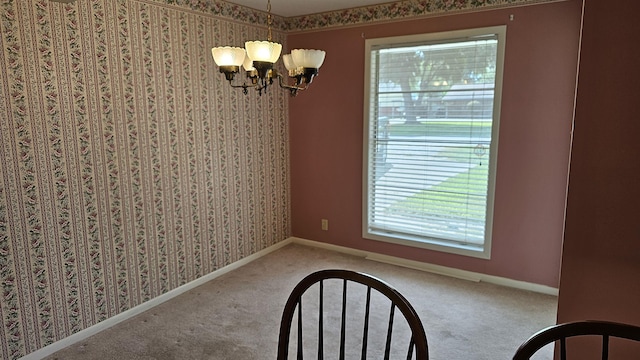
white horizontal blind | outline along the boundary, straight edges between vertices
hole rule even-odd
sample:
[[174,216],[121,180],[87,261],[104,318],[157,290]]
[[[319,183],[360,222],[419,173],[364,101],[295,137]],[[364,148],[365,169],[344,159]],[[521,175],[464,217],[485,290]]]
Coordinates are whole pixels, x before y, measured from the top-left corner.
[[403,44],[387,44],[371,46],[370,59],[367,177],[367,222],[368,232],[405,238],[420,241],[432,241],[482,249],[485,239],[493,120],[498,40],[498,34],[488,34],[482,36],[459,38],[444,41]]

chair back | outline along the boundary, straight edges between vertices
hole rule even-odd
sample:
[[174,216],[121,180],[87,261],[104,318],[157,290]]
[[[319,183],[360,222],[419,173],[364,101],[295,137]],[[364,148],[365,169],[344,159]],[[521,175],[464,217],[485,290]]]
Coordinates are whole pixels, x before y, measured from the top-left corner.
[[[365,359],[369,356],[376,359],[405,359],[428,360],[428,349],[426,335],[422,324],[415,310],[405,297],[385,282],[367,274],[346,270],[323,270],[308,275],[296,285],[286,302],[281,320],[277,360],[288,360],[290,348],[297,360],[303,360],[308,352],[312,359],[324,359],[325,353],[329,353],[326,359],[335,359],[356,358]],[[383,353],[377,355],[371,355],[378,350]],[[305,345],[312,350],[305,351]],[[395,321],[397,317],[405,321]],[[408,338],[401,340],[402,334]],[[294,324],[294,315],[298,316]],[[381,323],[383,330],[378,329]],[[292,335],[292,327],[296,329]],[[403,317],[395,316],[399,313]]]
[[632,325],[602,321],[578,321],[551,326],[533,335],[521,345],[514,355],[513,360],[528,360],[540,349],[548,344],[557,342],[560,359],[567,360],[567,339],[574,337],[591,335],[601,337],[602,341],[601,349],[602,359],[607,360],[609,355],[609,342],[610,338],[617,338],[640,341],[640,327]]

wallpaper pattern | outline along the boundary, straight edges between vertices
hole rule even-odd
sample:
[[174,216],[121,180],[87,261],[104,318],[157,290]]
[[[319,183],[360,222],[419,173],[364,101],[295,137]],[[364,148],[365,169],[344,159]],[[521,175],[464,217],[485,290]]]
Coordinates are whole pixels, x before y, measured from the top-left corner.
[[[0,359],[16,359],[254,253],[290,236],[287,93],[274,89],[261,97],[231,89],[215,68],[209,49],[219,44],[241,46],[245,40],[266,38],[266,13],[215,0],[83,0],[65,5],[44,0],[5,0],[0,3],[0,239]],[[408,0],[362,8],[291,18],[274,17],[275,40],[285,43],[285,32],[420,16],[554,0]]]
[[385,3],[369,6],[289,18],[285,19],[283,30],[290,31],[300,31],[350,25],[355,25],[375,22],[390,21],[395,21],[410,18],[416,18],[441,15],[445,13],[449,14],[458,12],[475,11],[511,6],[516,6],[564,0],[406,0]]
[[[16,359],[267,247],[290,236],[287,94],[275,88],[260,97],[230,88],[216,70],[209,49],[216,44],[243,44],[245,39],[266,38],[266,31],[253,25],[226,20],[185,6],[145,0],[84,0],[71,4],[52,3],[47,0],[17,0],[0,2],[0,222],[0,278],[2,293],[0,300],[0,359]],[[273,35],[283,43],[283,33]]]
[[[273,16],[273,28],[283,31],[301,31],[341,26],[348,26],[383,21],[395,21],[410,18],[441,15],[445,13],[449,14],[457,12],[476,11],[512,6],[518,6],[567,0],[402,0],[385,2],[381,4],[286,18],[279,16]],[[216,0],[147,0],[182,6],[209,14],[252,24],[267,24],[267,15],[265,11],[257,10],[244,7],[226,1]]]

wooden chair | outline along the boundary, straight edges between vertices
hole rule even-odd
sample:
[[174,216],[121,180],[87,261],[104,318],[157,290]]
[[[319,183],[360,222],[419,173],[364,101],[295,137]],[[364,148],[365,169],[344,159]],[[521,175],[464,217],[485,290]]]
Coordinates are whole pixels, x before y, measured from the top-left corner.
[[631,325],[611,322],[599,321],[579,321],[555,325],[542,330],[532,336],[521,345],[514,355],[513,360],[528,360],[540,349],[548,344],[559,342],[559,347],[558,349],[561,360],[567,360],[567,339],[572,337],[592,335],[598,336],[602,338],[602,360],[608,359],[609,351],[609,341],[611,337],[631,340],[640,341],[640,327]]
[[[316,352],[314,359],[324,359],[325,353],[338,353],[327,355],[327,359],[341,359],[359,357],[364,360],[376,349],[383,350],[383,354],[371,356],[376,359],[398,359],[405,356],[409,359],[424,360],[428,360],[428,349],[426,335],[422,324],[415,310],[403,295],[386,283],[367,274],[346,270],[323,270],[308,275],[297,284],[290,295],[284,308],[280,328],[277,360],[288,360],[290,346],[297,360],[303,360],[305,355],[303,350],[306,344]],[[386,328],[383,333],[376,331],[375,335],[383,335],[386,339],[375,340],[372,328],[381,322]],[[394,323],[397,308],[406,322],[402,321]],[[398,327],[402,328],[405,339],[399,340]],[[297,328],[296,335],[291,334],[292,326]],[[305,323],[304,319],[312,318],[311,325]],[[332,337],[338,345],[328,344]],[[329,328],[332,319],[337,328]],[[361,321],[353,321],[356,316],[362,316]],[[402,356],[395,355],[401,346]],[[297,314],[297,323],[293,324],[294,314]],[[305,302],[305,307],[303,312],[303,298]],[[338,314],[332,314],[334,309]],[[314,290],[308,291],[312,286]]]

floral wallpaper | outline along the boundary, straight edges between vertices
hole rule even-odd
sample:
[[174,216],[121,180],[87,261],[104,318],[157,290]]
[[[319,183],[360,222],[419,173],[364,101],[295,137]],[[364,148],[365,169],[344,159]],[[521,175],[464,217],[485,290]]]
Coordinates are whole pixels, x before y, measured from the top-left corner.
[[[385,2],[381,4],[314,14],[285,18],[273,15],[273,28],[284,32],[309,30],[340,26],[348,26],[381,21],[395,21],[410,18],[433,16],[458,12],[486,10],[504,7],[528,5],[539,3],[554,2],[567,0],[403,0]],[[179,5],[194,10],[251,24],[267,24],[267,15],[265,11],[251,9],[234,4],[232,0],[228,1],[216,0],[154,0],[162,3]]]
[[[287,92],[272,89],[262,96],[230,88],[210,58],[210,47],[229,44],[242,47],[244,40],[266,38],[266,13],[215,0],[78,0],[70,5],[43,0],[5,0],[0,3],[0,227],[0,359],[15,359],[37,350],[283,240],[290,236]],[[274,17],[274,39],[285,44],[286,32],[489,7],[540,2],[529,0],[414,0],[293,18]]]
[[441,15],[445,13],[449,14],[457,12],[474,11],[510,6],[516,6],[563,0],[405,0],[384,3],[376,5],[295,17],[284,19],[282,30],[289,31],[299,31],[349,25],[354,25],[385,21],[395,21],[410,18],[415,18]]
[[[246,39],[265,38],[267,30],[175,4],[140,0],[81,0],[69,5],[42,0],[15,0],[0,2],[0,226],[0,278],[2,293],[0,300],[0,359],[16,359],[290,237],[287,93],[274,89],[261,96],[251,93],[247,96],[228,86],[211,59],[210,47],[220,44],[241,45]],[[284,42],[283,33],[273,35]]]

